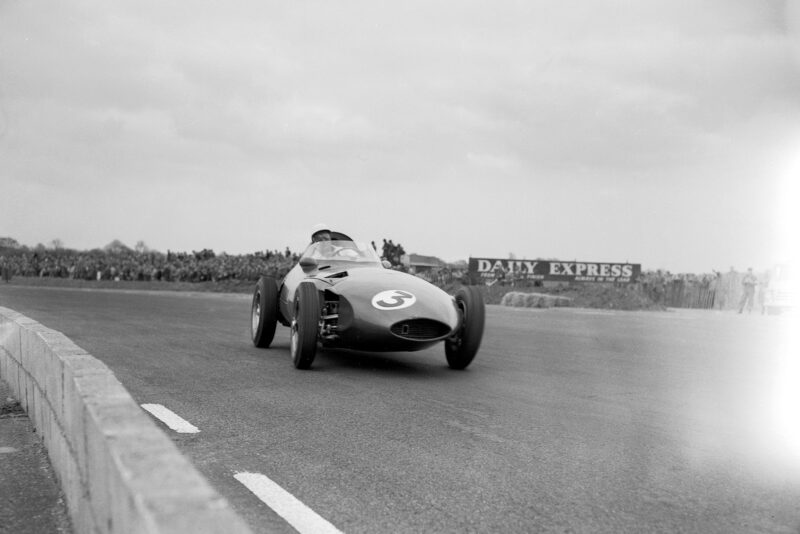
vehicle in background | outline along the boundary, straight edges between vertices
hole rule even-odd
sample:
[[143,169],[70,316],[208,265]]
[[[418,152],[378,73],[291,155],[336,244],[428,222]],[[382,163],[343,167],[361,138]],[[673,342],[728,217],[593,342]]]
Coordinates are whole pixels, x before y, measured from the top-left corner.
[[786,264],[780,264],[773,267],[769,273],[769,278],[766,283],[763,306],[766,313],[770,315],[778,314],[797,308],[798,297],[796,272],[794,268]]

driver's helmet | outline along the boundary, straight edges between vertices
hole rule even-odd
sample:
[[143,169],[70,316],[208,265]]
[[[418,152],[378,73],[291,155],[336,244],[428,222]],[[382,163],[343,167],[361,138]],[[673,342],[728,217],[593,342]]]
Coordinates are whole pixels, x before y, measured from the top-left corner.
[[312,227],[311,238],[312,243],[323,241],[330,241],[331,239],[330,229],[328,225],[323,223],[318,223]]

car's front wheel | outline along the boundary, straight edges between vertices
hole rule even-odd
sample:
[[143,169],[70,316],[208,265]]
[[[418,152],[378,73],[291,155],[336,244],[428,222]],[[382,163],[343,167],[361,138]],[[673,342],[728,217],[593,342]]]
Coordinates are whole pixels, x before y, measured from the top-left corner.
[[262,276],[257,283],[252,300],[251,311],[251,338],[255,346],[261,348],[265,348],[269,347],[274,337],[277,322],[278,304],[278,295],[277,286],[275,280],[270,277]]
[[457,332],[451,337],[445,340],[445,352],[449,367],[453,369],[464,369],[471,363],[478,351],[482,338],[485,320],[485,305],[481,294],[476,286],[465,286],[458,291],[455,297],[456,305],[461,315],[461,323]]
[[297,369],[309,369],[316,355],[317,342],[320,314],[319,294],[314,284],[310,282],[299,283],[295,296],[295,302],[294,317],[291,323],[291,353],[294,365]]

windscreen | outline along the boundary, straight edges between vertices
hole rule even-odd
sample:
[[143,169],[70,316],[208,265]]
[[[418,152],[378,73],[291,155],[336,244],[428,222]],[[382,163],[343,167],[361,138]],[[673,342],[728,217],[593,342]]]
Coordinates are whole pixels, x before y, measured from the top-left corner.
[[380,265],[380,259],[372,246],[361,242],[334,240],[332,241],[323,241],[312,243],[303,254],[301,258],[311,258],[317,260],[322,260],[337,261]]

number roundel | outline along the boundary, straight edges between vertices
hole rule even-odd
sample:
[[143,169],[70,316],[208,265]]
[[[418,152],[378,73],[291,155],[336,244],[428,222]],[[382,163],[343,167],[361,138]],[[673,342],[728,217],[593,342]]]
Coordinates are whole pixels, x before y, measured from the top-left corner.
[[410,292],[402,290],[386,290],[375,295],[372,299],[371,303],[375,308],[383,310],[396,310],[406,308],[412,305],[416,302],[416,297]]

